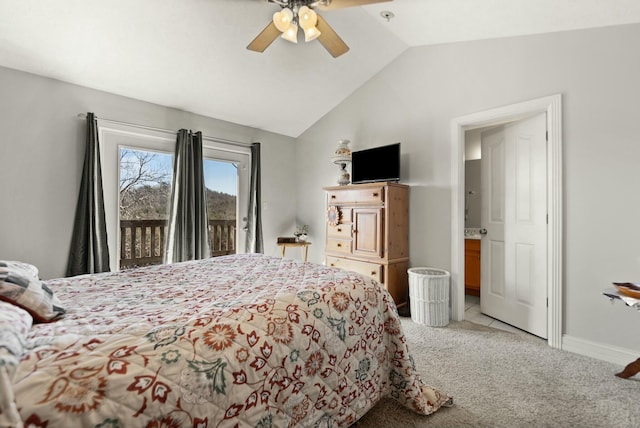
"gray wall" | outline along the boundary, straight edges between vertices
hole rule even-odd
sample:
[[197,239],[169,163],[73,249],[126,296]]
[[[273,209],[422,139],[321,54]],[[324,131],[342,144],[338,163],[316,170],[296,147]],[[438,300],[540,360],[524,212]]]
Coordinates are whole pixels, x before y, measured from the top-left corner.
[[620,304],[611,305],[600,293],[614,281],[640,281],[640,230],[637,226],[640,207],[638,168],[640,156],[640,49],[640,25],[622,26],[522,37],[411,48],[353,94],[300,137],[297,145],[298,173],[298,216],[308,222],[318,244],[312,253],[313,260],[322,261],[324,221],[324,196],[321,187],[334,184],[335,169],[329,160],[337,138],[351,139],[353,150],[402,141],[402,182],[411,185],[410,230],[411,265],[451,268],[451,169],[450,126],[452,118],[559,93],[563,95],[564,183],[564,334],[588,343],[640,351],[640,338],[629,326],[638,326],[638,312]]
[[43,278],[61,277],[65,272],[82,169],[86,121],[77,118],[77,114],[92,111],[99,117],[165,129],[189,128],[202,131],[204,135],[244,142],[262,142],[262,163],[265,252],[276,256],[275,238],[286,232],[292,233],[295,222],[295,185],[288,169],[281,166],[294,164],[294,139],[284,136],[201,116],[170,108],[143,102],[5,68],[0,68],[0,260],[20,260],[37,265]]

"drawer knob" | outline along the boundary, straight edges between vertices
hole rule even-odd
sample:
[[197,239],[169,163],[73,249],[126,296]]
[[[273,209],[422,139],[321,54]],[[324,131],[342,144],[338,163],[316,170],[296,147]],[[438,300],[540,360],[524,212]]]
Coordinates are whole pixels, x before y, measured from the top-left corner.
[[372,271],[370,275],[376,275],[377,272],[376,271]]
[[339,232],[342,232],[342,229],[341,228],[337,228],[338,233]]
[[336,199],[336,195],[331,195],[331,199]]
[[343,244],[339,243],[338,242],[337,247],[342,247],[342,245]]
[[335,264],[333,263],[330,264],[331,267],[335,267]]
[[374,197],[378,197],[379,194],[376,192],[374,192],[372,196]]

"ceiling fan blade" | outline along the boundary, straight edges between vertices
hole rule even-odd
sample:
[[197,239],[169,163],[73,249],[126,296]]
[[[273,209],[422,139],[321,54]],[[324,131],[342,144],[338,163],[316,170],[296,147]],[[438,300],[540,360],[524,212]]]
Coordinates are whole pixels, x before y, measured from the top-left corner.
[[247,47],[248,50],[259,52],[263,52],[281,33],[272,21],[270,24],[266,26],[263,30]]
[[328,5],[324,6],[321,4],[318,5],[317,8],[323,10],[332,10],[342,8],[360,6],[377,3],[392,1],[393,0],[331,0]]
[[335,58],[347,52],[349,48],[345,43],[329,25],[319,14],[317,17],[317,28],[321,33],[318,39],[325,48]]

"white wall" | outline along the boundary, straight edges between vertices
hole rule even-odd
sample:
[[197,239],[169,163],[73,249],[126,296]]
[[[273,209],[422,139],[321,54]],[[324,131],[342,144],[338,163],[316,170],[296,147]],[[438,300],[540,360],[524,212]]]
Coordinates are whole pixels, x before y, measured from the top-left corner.
[[86,121],[77,118],[77,114],[92,111],[99,117],[166,129],[188,128],[202,131],[204,135],[248,143],[258,141],[262,143],[262,168],[263,224],[266,254],[276,255],[275,237],[291,231],[295,222],[295,184],[288,169],[281,166],[294,164],[294,139],[284,136],[201,116],[186,112],[86,88],[5,68],[0,68],[0,260],[21,260],[37,265],[43,278],[61,277],[65,273],[84,155]]
[[450,268],[451,205],[450,126],[451,118],[559,93],[563,95],[565,239],[564,244],[564,332],[566,336],[602,345],[640,351],[640,338],[633,326],[639,326],[638,312],[619,303],[612,305],[599,293],[614,281],[640,281],[640,230],[637,226],[640,207],[638,168],[640,156],[640,56],[638,52],[640,24],[522,37],[411,48],[301,136],[297,144],[298,178],[298,216],[309,222],[316,244],[310,256],[316,261],[322,261],[324,221],[324,196],[321,187],[333,184],[335,169],[328,159],[338,138],[349,138],[354,149],[402,141],[402,182],[411,185],[410,232],[411,265]]

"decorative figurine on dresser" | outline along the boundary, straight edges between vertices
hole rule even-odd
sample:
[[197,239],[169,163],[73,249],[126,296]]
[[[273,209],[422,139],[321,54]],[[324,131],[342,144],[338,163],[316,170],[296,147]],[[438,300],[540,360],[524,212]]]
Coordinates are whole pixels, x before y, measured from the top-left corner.
[[332,162],[337,165],[338,165],[340,170],[337,182],[340,185],[348,185],[350,182],[350,176],[346,168],[349,163],[351,163],[351,159],[352,155],[351,150],[349,147],[350,140],[346,139],[342,139],[338,141],[338,147],[332,157]]
[[376,183],[329,187],[323,189],[327,192],[326,215],[327,219],[325,253],[325,261],[327,265],[357,272],[371,277],[382,283],[392,296],[397,306],[407,305],[408,297],[408,275],[407,271],[409,267],[408,214],[409,209],[408,186],[394,183]]

